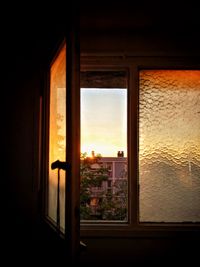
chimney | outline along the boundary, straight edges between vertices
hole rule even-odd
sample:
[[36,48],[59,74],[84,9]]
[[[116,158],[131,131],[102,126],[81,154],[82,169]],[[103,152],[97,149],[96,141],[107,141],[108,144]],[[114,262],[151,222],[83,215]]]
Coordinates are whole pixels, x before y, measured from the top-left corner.
[[124,157],[124,151],[118,151],[117,156],[120,157]]
[[94,159],[95,156],[95,151],[92,151],[91,154]]

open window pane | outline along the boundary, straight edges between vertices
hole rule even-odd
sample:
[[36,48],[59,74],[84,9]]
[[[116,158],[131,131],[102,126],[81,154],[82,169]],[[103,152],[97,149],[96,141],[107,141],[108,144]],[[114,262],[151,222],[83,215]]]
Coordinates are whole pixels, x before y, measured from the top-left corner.
[[87,72],[82,74],[81,86],[88,86],[81,89],[81,150],[82,154],[81,159],[81,185],[80,200],[81,220],[90,220],[97,221],[102,220],[127,221],[127,180],[127,99],[126,76],[126,72]]
[[63,46],[55,60],[52,65],[50,71],[50,106],[49,143],[49,168],[48,191],[48,215],[52,220],[56,222],[58,227],[64,228],[65,206],[64,208],[65,198],[65,172],[62,170],[60,170],[60,185],[58,189],[58,169],[52,170],[50,165],[57,160],[65,161],[66,149],[66,46]]
[[141,222],[200,222],[200,71],[196,70],[141,70],[139,77],[139,87],[140,91],[139,96],[139,180],[140,188],[139,197],[140,209],[139,218]]

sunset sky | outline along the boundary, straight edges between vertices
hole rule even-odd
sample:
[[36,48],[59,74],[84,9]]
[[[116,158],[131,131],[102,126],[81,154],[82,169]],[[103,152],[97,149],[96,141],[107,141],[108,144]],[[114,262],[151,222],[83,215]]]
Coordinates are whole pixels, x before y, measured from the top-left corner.
[[96,154],[100,153],[103,156],[109,156],[113,157],[117,156],[117,151],[124,151],[125,157],[127,153],[127,89],[92,89],[82,88],[81,91],[81,153],[87,152],[88,156],[91,156],[91,151],[95,151]]

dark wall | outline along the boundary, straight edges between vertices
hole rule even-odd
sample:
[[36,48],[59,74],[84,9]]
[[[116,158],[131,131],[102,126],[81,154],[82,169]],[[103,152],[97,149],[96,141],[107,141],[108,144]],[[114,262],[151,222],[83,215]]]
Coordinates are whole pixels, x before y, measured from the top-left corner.
[[198,7],[193,3],[190,4],[176,1],[168,1],[164,3],[161,1],[133,1],[129,3],[126,1],[115,3],[109,1],[103,1],[95,8],[90,0],[88,5],[84,2],[80,16],[81,28],[81,53],[121,53],[138,56],[149,56],[160,55],[164,56],[171,55],[199,55],[199,45],[200,39],[198,34],[200,22],[199,23]]
[[4,23],[3,31],[1,33],[2,40],[1,61],[2,70],[1,81],[1,87],[2,129],[1,127],[2,139],[3,156],[2,164],[1,179],[3,183],[1,193],[2,198],[1,235],[1,243],[3,247],[3,254],[8,263],[18,263],[27,265],[26,258],[28,257],[37,263],[38,259],[38,255],[43,255],[43,259],[48,262],[47,251],[51,256],[51,261],[55,254],[50,250],[54,249],[48,244],[51,237],[54,243],[58,242],[57,249],[60,244],[56,237],[49,234],[53,233],[40,225],[39,218],[40,203],[39,199],[40,193],[38,168],[39,160],[38,156],[39,126],[39,106],[40,96],[43,92],[44,88],[45,78],[44,74],[49,64],[55,48],[63,37],[64,33],[64,25],[62,20],[55,22],[51,19],[39,17],[27,14],[23,16],[21,12],[16,13],[14,17],[8,16]]
[[81,261],[84,266],[88,265],[89,266],[136,266],[171,266],[175,265],[180,266],[184,264],[190,266],[195,263],[199,261],[198,257],[198,247],[199,239],[194,237],[192,239],[191,235],[190,237],[173,237],[157,238],[153,237],[147,238],[137,238],[139,237],[131,238],[101,238],[83,239],[87,245],[87,250],[81,254]]
[[[3,102],[5,121],[5,135],[6,163],[6,175],[10,193],[9,198],[13,199],[7,203],[12,207],[18,207],[15,212],[23,215],[28,214],[29,219],[31,220],[34,209],[30,208],[30,203],[36,192],[36,170],[38,162],[37,155],[38,148],[36,147],[38,143],[38,119],[39,97],[43,89],[44,80],[43,71],[47,66],[47,59],[51,56],[50,51],[55,44],[53,38],[57,36],[50,36],[48,31],[43,32],[42,25],[31,26],[28,30],[20,23],[15,27],[8,31],[8,37],[6,40],[6,48],[3,54],[4,62],[3,66],[5,71],[3,78],[4,82],[3,93],[4,95]],[[24,218],[28,219],[26,215]]]

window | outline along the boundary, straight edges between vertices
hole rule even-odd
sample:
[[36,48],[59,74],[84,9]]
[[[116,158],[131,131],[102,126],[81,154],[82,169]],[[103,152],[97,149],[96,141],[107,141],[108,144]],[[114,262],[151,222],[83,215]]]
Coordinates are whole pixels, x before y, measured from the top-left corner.
[[[63,75],[66,71],[65,60],[62,55],[65,45],[51,67],[50,89],[57,88],[50,95],[50,116],[48,207],[48,217],[60,226],[60,230],[64,232],[67,208],[66,203],[66,197],[67,189],[64,171],[60,169],[60,179],[58,187],[58,172],[51,169],[51,162],[57,160],[59,151],[59,160],[64,161],[67,149],[68,140],[76,142],[75,156],[77,163],[71,156],[71,162],[76,173],[74,179],[80,178],[74,188],[80,195],[80,202],[76,202],[80,206],[81,235],[126,235],[146,230],[193,229],[199,227],[200,219],[200,130],[200,71],[192,65],[177,61],[168,61],[163,58],[156,59],[132,58],[130,60],[118,58],[111,63],[111,58],[102,58],[93,60],[85,58],[82,63],[80,75],[80,85],[73,97],[76,103],[71,114],[77,115],[69,120],[72,127],[67,127],[68,117],[67,99],[68,95],[64,82]],[[70,140],[66,137],[68,129],[73,129]],[[81,125],[80,129],[73,126],[77,124],[77,120]]]
[[140,91],[139,96],[139,181],[140,185],[139,200],[140,204],[139,215],[140,222],[200,222],[200,71],[196,70],[142,70],[139,74],[139,87]]
[[52,64],[50,70],[50,119],[49,126],[50,124],[49,133],[49,165],[48,188],[48,209],[47,213],[49,218],[56,222],[58,227],[64,230],[65,202],[65,172],[61,169],[58,174],[57,168],[52,170],[51,164],[57,160],[65,161],[66,145],[66,124],[64,123],[66,120],[66,45],[64,45],[55,60]]
[[80,100],[79,67],[79,47],[75,28],[70,28],[74,25],[70,24],[66,37],[58,49],[49,67],[47,89],[45,93],[45,99],[44,103],[45,113],[44,123],[46,135],[44,139],[44,174],[45,180],[44,213],[45,221],[51,225],[52,231],[56,231],[60,237],[65,239],[65,243],[68,248],[67,252],[69,261],[76,260],[80,246],[80,242],[79,233],[80,229],[79,208],[79,196],[80,174],[79,170],[80,162],[80,140],[79,136],[80,128]]
[[[81,200],[80,209],[81,222],[86,221],[105,221],[114,221],[127,222],[128,212],[128,192],[127,173],[123,172],[125,164],[127,166],[127,80],[125,71],[113,71],[86,71],[81,73],[81,147],[82,157],[81,161],[80,186],[80,196]],[[124,177],[124,184],[117,182],[120,177]],[[94,206],[94,196],[96,203]]]
[[[108,192],[114,194],[119,190],[127,194],[127,205],[128,211],[127,221],[122,220],[120,224],[113,220],[108,225],[98,220],[96,224],[87,223],[81,225],[82,235],[98,235],[97,229],[102,234],[120,235],[133,234],[140,232],[145,233],[150,229],[168,231],[180,229],[192,229],[199,226],[200,218],[200,152],[199,148],[200,132],[200,70],[185,69],[183,62],[169,62],[165,59],[145,60],[141,59],[117,60],[111,66],[119,69],[123,64],[127,69],[127,82],[128,86],[127,103],[127,149],[128,159],[124,162],[124,154],[119,150],[117,154],[117,161],[106,161],[106,166],[114,180],[108,179],[107,184]],[[110,65],[109,59],[102,59],[103,66]],[[98,69],[97,62],[93,61],[94,68]],[[123,191],[122,187],[129,188]],[[151,67],[156,65],[160,68]],[[115,198],[117,203],[117,194]]]

